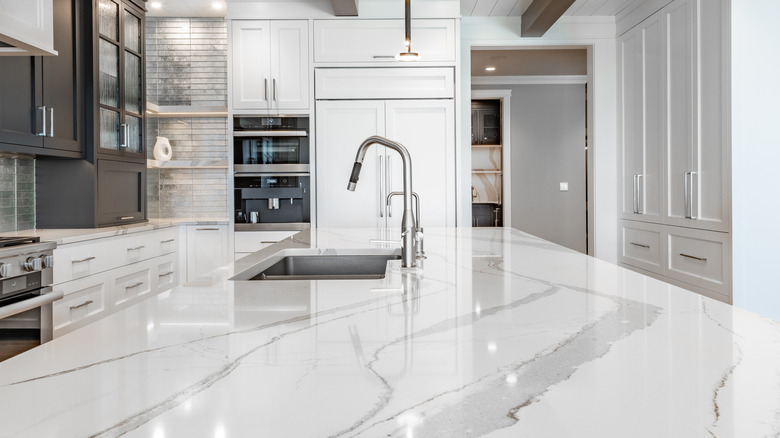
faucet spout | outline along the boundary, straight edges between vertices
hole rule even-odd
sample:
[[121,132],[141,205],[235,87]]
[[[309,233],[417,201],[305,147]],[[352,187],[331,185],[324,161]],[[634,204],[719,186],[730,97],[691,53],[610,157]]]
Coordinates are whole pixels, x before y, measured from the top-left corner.
[[[363,161],[369,147],[375,144],[381,145],[396,151],[401,155],[403,166],[403,194],[404,208],[401,225],[402,247],[402,267],[409,268],[416,266],[415,247],[416,243],[415,234],[417,229],[412,208],[412,181],[411,158],[409,152],[403,145],[399,143],[380,136],[372,136],[364,140],[358,149],[347,189],[351,191],[355,190],[359,177]],[[384,198],[379,202],[385,202]]]

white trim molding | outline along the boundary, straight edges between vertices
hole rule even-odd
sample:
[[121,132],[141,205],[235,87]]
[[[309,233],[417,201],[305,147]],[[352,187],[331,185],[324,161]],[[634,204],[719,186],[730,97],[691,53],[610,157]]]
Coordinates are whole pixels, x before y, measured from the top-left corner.
[[588,81],[588,75],[545,75],[543,76],[472,76],[471,81],[472,85],[543,85],[578,84],[586,84]]

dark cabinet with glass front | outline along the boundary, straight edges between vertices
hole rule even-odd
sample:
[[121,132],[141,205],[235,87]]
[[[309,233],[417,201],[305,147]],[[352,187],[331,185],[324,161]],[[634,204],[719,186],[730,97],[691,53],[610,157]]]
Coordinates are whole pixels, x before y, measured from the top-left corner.
[[146,159],[143,143],[144,103],[144,12],[130,3],[114,0],[96,0],[96,8],[93,12],[94,43],[93,54],[96,60],[93,64],[96,87],[92,90],[95,108],[95,147],[98,157],[115,158],[119,157],[141,162]]

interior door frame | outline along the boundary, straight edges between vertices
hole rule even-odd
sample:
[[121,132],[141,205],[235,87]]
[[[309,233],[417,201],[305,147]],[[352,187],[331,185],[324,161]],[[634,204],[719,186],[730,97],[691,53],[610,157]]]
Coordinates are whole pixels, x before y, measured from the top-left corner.
[[511,89],[472,90],[471,91],[471,99],[495,99],[500,101],[501,115],[501,130],[502,180],[501,195],[503,216],[502,223],[504,227],[511,226],[511,154]]

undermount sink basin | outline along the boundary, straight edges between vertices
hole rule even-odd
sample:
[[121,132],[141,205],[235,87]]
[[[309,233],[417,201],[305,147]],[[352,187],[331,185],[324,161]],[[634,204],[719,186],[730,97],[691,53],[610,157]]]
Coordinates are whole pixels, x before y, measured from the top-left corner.
[[294,249],[287,249],[275,254],[252,268],[236,276],[232,280],[351,280],[381,279],[385,277],[388,261],[401,260],[400,251],[395,249],[340,250]]

